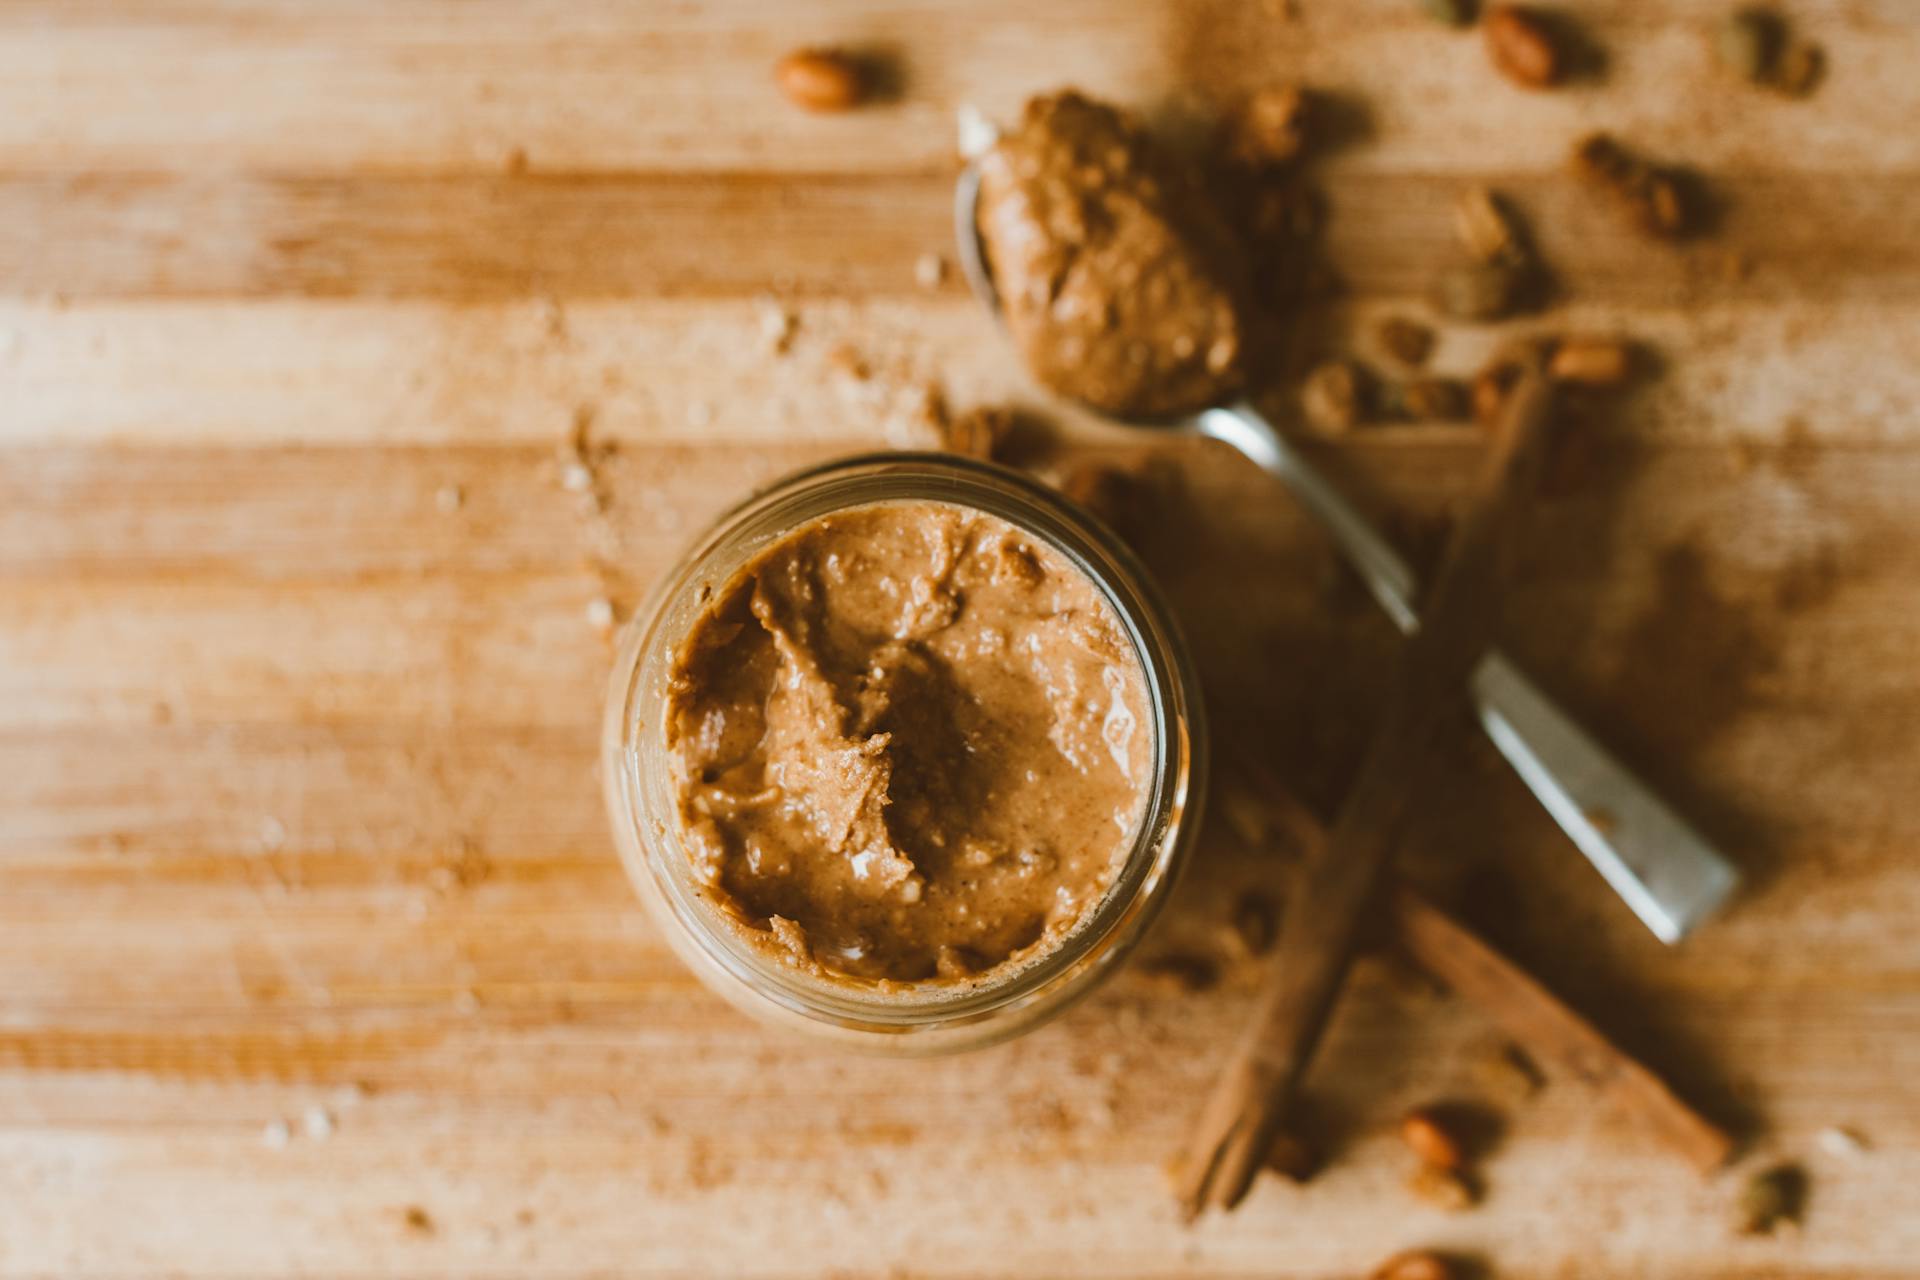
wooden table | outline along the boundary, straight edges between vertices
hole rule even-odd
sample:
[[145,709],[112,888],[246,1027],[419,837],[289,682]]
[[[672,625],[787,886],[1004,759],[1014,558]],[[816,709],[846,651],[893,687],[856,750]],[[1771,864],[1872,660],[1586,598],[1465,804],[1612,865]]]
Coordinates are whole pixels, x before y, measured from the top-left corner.
[[[0,5],[0,1275],[1324,1276],[1360,1274],[1397,1246],[1435,1244],[1481,1257],[1501,1276],[1910,1276],[1920,1253],[1920,817],[1911,805],[1920,773],[1920,11],[1897,0],[1793,4],[1832,72],[1806,103],[1728,83],[1706,51],[1719,0],[1572,4],[1610,61],[1602,83],[1528,95],[1491,74],[1476,36],[1434,27],[1410,0],[773,5],[12,0]],[[1175,108],[1295,76],[1364,105],[1370,137],[1324,163],[1332,258],[1352,290],[1312,333],[1412,310],[1449,245],[1449,200],[1469,182],[1494,181],[1527,207],[1570,301],[1532,326],[1632,334],[1663,366],[1603,427],[1527,543],[1512,650],[1724,843],[1752,880],[1737,908],[1673,952],[1642,933],[1479,739],[1465,729],[1408,864],[1695,1099],[1755,1135],[1741,1166],[1705,1184],[1565,1080],[1528,1102],[1504,1101],[1482,1209],[1449,1216],[1408,1198],[1394,1118],[1432,1098],[1494,1100],[1475,1066],[1498,1042],[1474,1010],[1363,966],[1310,1084],[1336,1159],[1310,1186],[1263,1185],[1236,1216],[1178,1226],[1159,1174],[1253,989],[1245,963],[1201,995],[1168,994],[1136,971],[1024,1042],[952,1061],[865,1061],[789,1042],[742,1020],[692,981],[638,911],[600,810],[595,741],[608,649],[587,615],[601,597],[623,610],[714,510],[794,464],[895,439],[929,380],[955,405],[1029,403],[1089,450],[1139,447],[1043,405],[958,283],[922,288],[915,263],[946,246],[952,111],[965,100],[998,114],[1060,82]],[[1325,541],[1251,468],[1207,448],[1163,449],[1182,487],[1178,544],[1153,558],[1193,631],[1213,701],[1324,809],[1354,762],[1392,634],[1340,585]],[[1570,139],[1603,124],[1656,156],[1697,165],[1725,203],[1714,237],[1679,249],[1634,240],[1563,171]],[[1459,497],[1480,445],[1470,426],[1367,430],[1326,457],[1368,504],[1417,532]],[[777,54],[822,39],[859,43],[898,61],[902,95],[846,118],[804,117],[769,89]],[[1221,955],[1227,903],[1287,869],[1221,822],[1150,949]],[[1745,1171],[1799,1159],[1812,1189],[1800,1236],[1738,1239],[1728,1208]],[[566,487],[556,450],[580,421],[605,446],[599,512]],[[1449,331],[1439,365],[1470,370],[1498,333]],[[782,308],[799,320],[785,355],[765,335]],[[1834,1125],[1872,1145],[1850,1156],[1817,1140]]]

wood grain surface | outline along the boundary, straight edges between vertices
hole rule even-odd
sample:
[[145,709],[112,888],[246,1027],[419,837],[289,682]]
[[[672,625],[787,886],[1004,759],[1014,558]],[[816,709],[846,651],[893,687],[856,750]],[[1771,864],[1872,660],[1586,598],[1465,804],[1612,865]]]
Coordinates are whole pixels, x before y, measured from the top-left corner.
[[[1609,56],[1599,79],[1531,95],[1496,78],[1475,35],[1435,27],[1412,0],[819,4],[0,0],[0,1276],[1358,1276],[1401,1246],[1447,1247],[1504,1276],[1910,1276],[1920,1255],[1920,813],[1920,238],[1920,10],[1903,0],[1795,0],[1791,20],[1828,50],[1829,78],[1804,102],[1730,83],[1709,52],[1720,0],[1570,0],[1562,7]],[[1011,112],[1028,93],[1070,81],[1175,116],[1293,77],[1349,103],[1364,135],[1316,166],[1344,296],[1300,325],[1328,347],[1381,314],[1417,314],[1463,186],[1492,181],[1526,208],[1567,301],[1517,328],[1624,333],[1658,365],[1588,432],[1535,516],[1514,580],[1511,652],[1724,845],[1750,878],[1739,903],[1674,951],[1646,936],[1464,721],[1401,867],[1748,1142],[1737,1164],[1706,1182],[1566,1077],[1529,1100],[1502,1097],[1481,1068],[1503,1042],[1473,1011],[1376,956],[1357,969],[1307,1086],[1332,1162],[1307,1186],[1264,1181],[1237,1214],[1181,1227],[1161,1176],[1252,997],[1256,973],[1225,929],[1240,894],[1282,894],[1292,865],[1263,839],[1233,755],[1253,751],[1330,814],[1365,742],[1394,638],[1305,519],[1254,469],[1211,448],[1139,439],[1045,403],[957,282],[922,288],[915,263],[945,249],[953,108]],[[905,439],[929,382],[955,406],[1022,404],[1080,454],[1152,461],[1142,548],[1188,626],[1220,728],[1221,781],[1206,848],[1144,953],[1208,957],[1222,981],[1189,995],[1128,971],[1053,1026],[998,1050],[929,1063],[863,1060],[789,1041],[736,1016],[682,970],[629,894],[602,817],[594,756],[608,650],[587,612],[602,597],[624,612],[710,515],[793,465]],[[1366,429],[1323,460],[1418,553],[1461,501],[1483,446],[1465,425]],[[1678,247],[1640,243],[1565,172],[1571,139],[1603,125],[1657,158],[1697,167],[1721,205],[1713,235]],[[1449,1099],[1498,1114],[1484,1206],[1451,1216],[1408,1197],[1400,1112]],[[780,52],[820,41],[866,48],[899,68],[894,98],[843,118],[798,114],[769,85]],[[1732,1207],[1745,1175],[1785,1159],[1805,1165],[1811,1191],[1798,1235],[1738,1237]],[[558,449],[581,422],[599,450],[597,505],[565,487]],[[1464,373],[1509,329],[1447,331],[1436,364]],[[799,323],[784,355],[764,335],[779,308]]]

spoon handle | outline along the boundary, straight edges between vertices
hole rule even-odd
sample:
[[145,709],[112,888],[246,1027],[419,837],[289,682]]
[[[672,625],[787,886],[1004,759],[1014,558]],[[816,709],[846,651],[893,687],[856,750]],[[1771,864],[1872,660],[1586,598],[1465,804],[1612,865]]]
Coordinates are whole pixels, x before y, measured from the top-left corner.
[[[1654,934],[1669,945],[1677,942],[1724,901],[1738,883],[1738,873],[1703,837],[1537,687],[1508,657],[1494,650],[1482,659],[1469,678],[1469,690],[1482,726],[1525,783],[1614,890]],[[1384,609],[1403,632],[1419,630],[1418,582],[1410,566],[1305,456],[1253,407],[1242,404],[1204,411],[1195,421],[1199,432],[1229,444],[1287,484],[1304,506],[1328,529]]]

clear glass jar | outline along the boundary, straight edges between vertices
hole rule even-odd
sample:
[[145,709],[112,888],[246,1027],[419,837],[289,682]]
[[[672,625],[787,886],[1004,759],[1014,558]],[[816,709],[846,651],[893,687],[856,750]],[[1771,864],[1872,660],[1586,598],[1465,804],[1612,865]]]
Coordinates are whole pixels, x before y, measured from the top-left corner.
[[[711,988],[752,1015],[858,1046],[902,1054],[974,1048],[1019,1034],[1054,1016],[1118,966],[1162,905],[1196,837],[1204,777],[1204,736],[1198,684],[1172,619],[1136,559],[1109,531],[1051,490],[1010,469],[950,455],[889,453],[852,458],[796,473],[723,515],[664,577],[622,635],[614,667],[603,731],[603,778],[613,826],[628,874],[682,957]],[[1056,949],[998,981],[963,987],[930,983],[923,988],[870,990],[854,980],[813,977],[751,945],[728,923],[682,847],[665,726],[667,680],[676,654],[707,601],[764,547],[806,521],[839,510],[883,501],[940,501],[973,508],[1007,521],[1065,556],[1098,585],[1131,639],[1144,675],[1155,747],[1147,801],[1133,847],[1104,899]]]

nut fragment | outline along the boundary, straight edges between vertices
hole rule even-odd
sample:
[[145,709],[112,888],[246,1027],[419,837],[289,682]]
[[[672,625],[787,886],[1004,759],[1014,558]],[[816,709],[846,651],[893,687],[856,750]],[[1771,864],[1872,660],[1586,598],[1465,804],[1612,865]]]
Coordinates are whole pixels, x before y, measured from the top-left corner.
[[858,105],[866,91],[860,64],[841,51],[813,48],[797,50],[786,55],[776,63],[774,73],[777,86],[791,102],[810,111],[823,112],[843,111]]
[[1473,415],[1476,422],[1489,429],[1499,427],[1507,396],[1525,370],[1543,370],[1552,344],[1536,335],[1506,341],[1493,353],[1474,379],[1470,394]]
[[1519,1046],[1509,1042],[1498,1042],[1490,1045],[1473,1060],[1473,1068],[1482,1086],[1505,1102],[1521,1102],[1530,1100],[1546,1087],[1546,1079],[1538,1066]]
[[1573,153],[1576,170],[1589,181],[1609,191],[1637,229],[1658,238],[1676,238],[1688,231],[1689,212],[1676,176],[1629,152],[1606,133],[1595,133],[1580,140]]
[[1452,1212],[1464,1211],[1472,1207],[1479,1198],[1475,1186],[1461,1171],[1423,1163],[1407,1182],[1408,1189],[1418,1198],[1436,1207]]
[[1365,387],[1358,369],[1348,362],[1335,360],[1321,364],[1309,374],[1302,387],[1301,404],[1309,424],[1322,435],[1333,437],[1343,435],[1354,427],[1362,418]]
[[1304,1140],[1289,1131],[1282,1130],[1276,1134],[1269,1148],[1266,1167],[1293,1181],[1304,1181],[1311,1176],[1318,1164],[1316,1153]]
[[1554,351],[1548,365],[1548,375],[1557,381],[1604,387],[1616,386],[1626,380],[1631,367],[1631,348],[1617,339],[1585,337],[1565,339]]
[[1398,387],[1395,394],[1399,415],[1413,421],[1430,422],[1459,421],[1467,416],[1468,394],[1462,384],[1451,379],[1437,378],[1420,378]]
[[946,422],[942,428],[945,445],[950,451],[982,459],[990,459],[1011,433],[1015,423],[1015,412],[1004,407],[983,406],[971,409]]
[[1425,363],[1432,351],[1435,340],[1433,331],[1426,326],[1402,317],[1387,317],[1378,322],[1374,331],[1375,342],[1381,350],[1400,363],[1409,367],[1417,367]]
[[1474,6],[1471,0],[1421,0],[1422,6],[1429,16],[1445,24],[1457,27],[1463,27],[1470,24],[1474,15]]
[[1496,68],[1516,83],[1529,88],[1543,88],[1555,83],[1563,69],[1561,56],[1550,33],[1540,21],[1526,10],[1510,5],[1500,5],[1488,10],[1482,21],[1489,55]]
[[1419,1108],[1408,1113],[1401,1121],[1400,1136],[1406,1144],[1424,1163],[1446,1170],[1458,1171],[1465,1165],[1465,1152],[1461,1142],[1448,1128],[1437,1113],[1429,1108]]
[[1444,1257],[1425,1250],[1410,1250],[1395,1255],[1384,1262],[1370,1274],[1370,1280],[1455,1280],[1458,1272]]
[[1231,922],[1234,937],[1248,956],[1255,957],[1265,954],[1271,947],[1277,934],[1278,910],[1272,898],[1257,891],[1250,891],[1241,895],[1235,903]]
[[948,272],[948,266],[945,258],[938,253],[926,253],[916,259],[914,271],[916,282],[920,287],[931,290],[937,289],[945,282]]
[[1522,248],[1516,224],[1496,193],[1483,186],[1476,186],[1463,193],[1454,205],[1454,223],[1457,236],[1470,255],[1479,261],[1515,260],[1522,254]]
[[1481,370],[1473,381],[1470,394],[1473,419],[1481,426],[1490,429],[1499,426],[1507,397],[1518,377],[1518,371],[1511,366],[1494,365]]
[[1755,1174],[1743,1186],[1739,1199],[1737,1225],[1743,1234],[1772,1234],[1785,1227],[1796,1226],[1800,1220],[1806,1195],[1806,1174],[1797,1164],[1783,1164]]
[[1233,159],[1250,168],[1262,168],[1284,165],[1299,157],[1307,143],[1307,98],[1297,86],[1276,85],[1259,89],[1245,101],[1229,123],[1228,150]]
[[1076,465],[1065,474],[1058,486],[1065,497],[1086,508],[1125,537],[1141,528],[1153,514],[1153,495],[1147,482],[1138,469],[1101,461],[1086,461]]
[[1795,40],[1781,54],[1774,69],[1773,84],[1782,92],[1795,97],[1803,97],[1812,93],[1825,75],[1825,55],[1822,47],[1808,42]]
[[1871,1146],[1860,1133],[1844,1126],[1829,1126],[1821,1130],[1816,1136],[1816,1141],[1822,1151],[1829,1155],[1846,1158],[1858,1157],[1869,1151]]
[[1516,267],[1504,262],[1481,262],[1459,265],[1446,269],[1435,280],[1433,298],[1436,307],[1444,314],[1455,319],[1477,322],[1496,320],[1509,314],[1517,307],[1524,277]]
[[1162,954],[1139,961],[1135,966],[1135,971],[1152,985],[1165,989],[1189,994],[1205,991],[1218,983],[1218,969],[1212,961],[1202,956],[1176,952]]
[[1778,15],[1756,8],[1743,8],[1728,15],[1715,27],[1714,50],[1719,63],[1742,79],[1757,83],[1767,78],[1772,71],[1779,53],[1782,31]]

